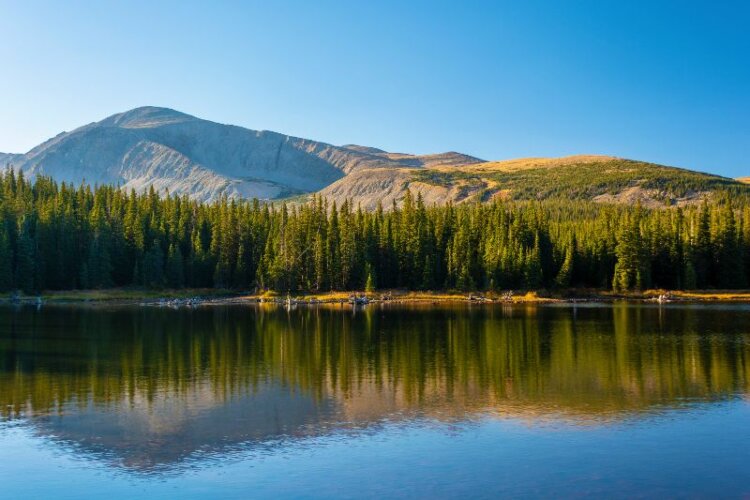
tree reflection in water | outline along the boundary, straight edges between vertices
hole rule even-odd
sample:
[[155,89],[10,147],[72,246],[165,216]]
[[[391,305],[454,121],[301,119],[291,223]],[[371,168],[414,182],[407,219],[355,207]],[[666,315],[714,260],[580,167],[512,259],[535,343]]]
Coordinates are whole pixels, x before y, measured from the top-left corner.
[[176,464],[197,450],[221,450],[243,443],[264,443],[363,428],[391,421],[430,420],[461,422],[486,416],[578,425],[605,425],[611,421],[655,415],[691,404],[745,396],[750,378],[750,333],[744,327],[749,310],[742,306],[689,306],[659,307],[628,305],[585,307],[472,307],[461,304],[452,306],[373,306],[359,311],[338,307],[299,308],[293,311],[257,306],[205,307],[178,310],[128,307],[45,307],[41,309],[0,309],[0,410],[4,418],[25,420],[38,432],[114,458],[126,467],[144,470]]

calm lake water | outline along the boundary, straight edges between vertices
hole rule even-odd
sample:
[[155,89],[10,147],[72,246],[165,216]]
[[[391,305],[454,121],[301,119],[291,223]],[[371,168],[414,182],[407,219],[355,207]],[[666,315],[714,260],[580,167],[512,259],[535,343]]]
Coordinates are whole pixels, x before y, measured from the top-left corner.
[[739,305],[622,305],[580,306],[373,306],[355,311],[348,307],[283,309],[254,306],[205,307],[175,310],[149,307],[59,306],[0,308],[0,498],[265,497],[603,497],[748,497],[750,493],[750,307]]

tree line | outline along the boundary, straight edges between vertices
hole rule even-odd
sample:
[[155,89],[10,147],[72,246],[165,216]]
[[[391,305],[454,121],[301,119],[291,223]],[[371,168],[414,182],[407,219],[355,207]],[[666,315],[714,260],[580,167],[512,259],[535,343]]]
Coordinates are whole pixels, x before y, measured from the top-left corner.
[[203,204],[181,196],[160,195],[152,189],[145,193],[127,192],[114,186],[70,185],[39,176],[33,182],[11,168],[0,174],[0,291],[21,290],[31,293],[43,290],[85,289],[130,286],[160,288],[207,287],[298,292],[400,288],[413,289],[495,290],[588,287],[624,290],[655,287],[671,289],[712,288],[743,288],[750,282],[750,204],[743,198],[717,195],[694,206],[650,209],[639,206],[610,205],[581,201],[495,202],[426,207],[419,193],[408,193],[400,206],[380,207],[370,213],[345,201],[340,206],[317,196],[307,203],[286,205],[224,199]]

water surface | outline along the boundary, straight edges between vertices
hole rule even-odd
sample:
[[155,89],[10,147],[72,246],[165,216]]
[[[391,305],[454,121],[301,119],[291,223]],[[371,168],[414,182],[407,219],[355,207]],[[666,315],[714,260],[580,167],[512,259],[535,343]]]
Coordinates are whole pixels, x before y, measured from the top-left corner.
[[292,310],[254,306],[178,308],[57,306],[0,309],[0,497],[183,497],[352,497],[643,496],[750,496],[750,307],[737,305],[460,306],[311,307]]

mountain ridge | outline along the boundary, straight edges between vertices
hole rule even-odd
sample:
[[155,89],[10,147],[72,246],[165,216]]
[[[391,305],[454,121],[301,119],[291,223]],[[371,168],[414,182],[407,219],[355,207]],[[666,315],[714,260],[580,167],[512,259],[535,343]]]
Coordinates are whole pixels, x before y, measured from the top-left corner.
[[648,205],[692,203],[719,190],[745,191],[750,188],[741,181],[689,170],[603,155],[579,155],[557,158],[523,158],[499,161],[487,161],[454,151],[421,155],[391,152],[378,148],[354,144],[339,146],[265,130],[256,130],[205,120],[170,108],[143,106],[112,115],[52,137],[24,154],[0,153],[0,165],[12,164],[29,175],[47,175],[56,180],[74,183],[112,184],[139,191],[151,188],[210,202],[219,198],[302,199],[316,193],[338,202],[349,200],[368,209],[400,203],[408,190],[420,192],[427,203],[482,201],[497,199],[540,199],[559,197],[618,203],[641,202]]
[[467,163],[481,161],[467,155],[445,153],[440,156],[395,155],[381,150],[348,148],[263,130],[256,130],[204,120],[172,109],[146,106],[115,114],[53,137],[21,155],[3,154],[0,162],[10,163],[31,175],[48,175],[58,180],[75,183],[85,182],[118,184],[127,189],[145,190],[151,187],[207,201],[222,197],[275,199],[297,194],[315,192],[353,171],[362,168],[433,165],[437,162]]

